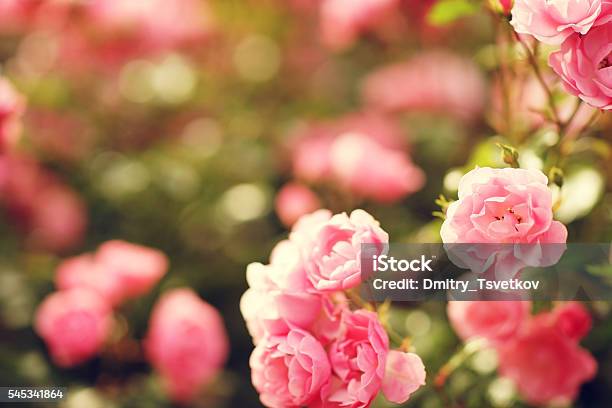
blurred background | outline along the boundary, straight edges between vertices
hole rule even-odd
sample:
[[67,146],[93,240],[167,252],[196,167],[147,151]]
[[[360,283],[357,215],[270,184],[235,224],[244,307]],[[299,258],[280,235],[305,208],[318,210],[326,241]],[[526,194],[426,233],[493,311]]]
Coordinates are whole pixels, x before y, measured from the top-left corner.
[[[585,105],[578,110],[568,143],[559,144],[559,135],[541,117],[547,100],[525,63],[525,54],[508,40],[508,28],[495,20],[481,2],[418,0],[382,1],[354,9],[349,1],[283,0],[0,0],[0,71],[20,95],[19,136],[10,153],[0,153],[0,385],[61,385],[70,388],[64,407],[172,406],[142,353],[139,341],[145,336],[150,310],[162,291],[187,285],[222,313],[232,346],[226,371],[193,402],[193,407],[260,407],[251,383],[247,359],[253,347],[239,310],[239,298],[246,288],[245,267],[249,262],[267,262],[267,256],[298,216],[321,207],[340,212],[362,207],[375,216],[394,242],[438,242],[441,220],[433,215],[439,193],[455,199],[459,177],[475,166],[504,166],[496,142],[508,143],[519,149],[521,166],[546,170],[561,160],[564,176],[556,217],[568,225],[570,242],[611,242],[612,210],[610,144],[612,133],[610,114],[601,115],[591,130],[577,138],[594,112]],[[104,240],[120,239],[159,249],[169,256],[170,271],[148,295],[121,306],[110,344],[100,356],[74,368],[56,368],[31,324],[40,301],[54,290],[54,269],[63,258],[95,250]],[[411,337],[430,374],[435,372],[461,344],[446,322],[444,303],[398,304],[391,315],[397,331]],[[448,396],[460,406],[520,406],[511,384],[495,376],[496,358],[489,352],[479,352],[448,381]],[[600,363],[596,380],[584,386],[576,406],[606,406],[612,387],[612,328],[609,303],[590,304],[596,324],[584,344]],[[437,407],[449,405],[429,384],[411,399],[408,406]],[[551,74],[549,79],[563,116],[572,114],[575,98],[565,95]]]

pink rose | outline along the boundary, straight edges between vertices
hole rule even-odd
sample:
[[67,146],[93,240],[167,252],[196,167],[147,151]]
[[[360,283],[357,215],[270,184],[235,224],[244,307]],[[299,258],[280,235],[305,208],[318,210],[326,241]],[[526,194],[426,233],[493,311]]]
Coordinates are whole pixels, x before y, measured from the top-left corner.
[[116,275],[121,282],[123,289],[123,297],[128,298],[132,298],[137,297],[149,292],[154,285],[161,279],[168,269],[168,258],[160,251],[155,249],[118,240],[112,240],[104,243],[99,247],[95,255],[95,261],[100,264],[110,273]]
[[592,326],[592,319],[586,308],[580,302],[568,302],[554,308],[550,313],[540,313],[536,318],[540,324],[547,324],[556,327],[562,335],[566,336],[570,339],[577,341],[581,340],[590,330]]
[[611,16],[606,16],[604,9],[609,0],[516,0],[512,12],[512,18],[511,23],[518,34],[530,34],[540,41],[553,45],[560,44],[571,35],[577,33],[584,35],[594,26],[607,22]]
[[329,359],[322,345],[309,333],[300,329],[292,329],[286,335],[268,337],[257,345],[250,358],[250,362],[252,381],[255,388],[259,393],[262,404],[271,408],[279,408],[307,406],[313,402],[320,401],[322,389],[328,383],[331,371]]
[[[553,220],[552,205],[552,193],[548,186],[548,179],[541,171],[510,168],[501,169],[477,168],[464,175],[459,184],[458,200],[449,205],[440,233],[447,253],[452,262],[462,268],[468,268],[475,273],[488,273],[494,278],[502,279],[516,276],[526,266],[540,267],[554,265],[563,254],[567,237],[567,230],[563,224]],[[461,245],[467,243],[475,245]]]
[[10,150],[17,142],[20,135],[21,127],[21,118],[25,109],[25,98],[17,92],[10,82],[0,77],[0,153]]
[[123,299],[123,293],[124,287],[121,281],[117,275],[111,273],[99,263],[95,261],[95,257],[91,254],[84,254],[64,260],[57,268],[55,278],[56,287],[60,290],[66,290],[76,288],[85,288],[96,292],[112,305],[118,305]]
[[[387,334],[375,313],[363,310],[353,312],[347,311],[343,316],[343,329],[338,339],[330,345],[329,356],[334,374],[339,381],[334,381],[326,399],[332,406],[338,406],[356,408],[363,408],[368,407],[381,389],[385,375],[387,357],[389,350],[389,342]],[[399,397],[396,390],[394,385],[388,384],[391,397]],[[392,362],[391,371],[397,362]]]
[[27,156],[15,155],[0,155],[0,198],[12,223],[22,230],[31,246],[57,252],[62,252],[75,246],[80,242],[85,231],[87,220],[86,210],[84,204],[76,193],[35,161]]
[[328,210],[321,210],[303,217],[296,223],[289,239],[296,243],[302,252],[306,275],[316,291],[332,291],[353,288],[361,283],[361,262],[362,244],[372,244],[371,250],[380,254],[384,251],[388,242],[388,235],[374,218],[363,210],[355,210],[349,216],[345,213],[333,215]]
[[450,52],[432,51],[418,55],[408,61],[389,65],[376,70],[365,78],[362,89],[362,97],[369,107],[391,112],[418,111],[432,112],[449,115],[468,121],[472,120],[479,116],[483,109],[485,100],[485,81],[479,68],[471,61]]
[[371,112],[359,112],[340,117],[335,120],[308,124],[294,135],[295,141],[291,147],[293,172],[300,179],[311,182],[335,181],[336,176],[333,172],[331,160],[331,150],[335,140],[347,133],[358,133],[368,137],[382,148],[405,151],[407,147],[404,133],[397,123],[386,116]]
[[193,399],[201,388],[210,383],[222,368],[228,356],[229,344],[222,318],[216,309],[202,300],[191,289],[174,289],[163,294],[154,307],[149,323],[149,328],[145,344],[146,351],[149,361],[161,376],[172,399],[181,402],[187,402]]
[[342,185],[358,196],[372,199],[378,202],[394,202],[418,190],[423,186],[425,177],[423,171],[415,165],[405,153],[399,150],[385,148],[363,134],[355,133],[347,133],[336,139],[331,148],[331,166],[334,173]]
[[247,267],[247,280],[250,287],[243,295],[240,301],[240,308],[255,345],[267,334],[275,335],[287,333],[288,325],[308,329],[317,319],[322,310],[323,300],[320,295],[312,293],[312,286],[306,277],[304,269],[297,246],[292,242],[286,240],[278,243],[272,253],[269,266],[254,262]]
[[[584,36],[575,35],[568,38],[562,45],[560,50],[551,54],[549,58],[549,64],[562,79],[567,92],[577,96],[590,105],[603,110],[612,110],[612,24],[609,23],[592,29]],[[612,19],[612,9],[609,14]]]
[[286,184],[281,188],[276,197],[275,202],[276,213],[281,221],[285,226],[290,227],[303,215],[310,213],[320,208],[320,202],[316,194],[306,186],[293,182]]
[[495,169],[486,167],[473,169],[461,178],[458,191],[459,198],[448,207],[446,218],[441,229],[443,243],[566,243],[567,231],[563,224],[553,220],[552,205],[552,193],[548,186],[548,179],[541,171],[509,168]]
[[92,357],[101,349],[110,332],[112,321],[111,307],[95,292],[83,289],[72,289],[51,294],[42,302],[36,313],[34,326],[36,331],[44,340],[55,363],[63,367],[73,366],[83,362]]
[[402,404],[406,402],[412,393],[425,384],[426,372],[422,361],[420,357],[413,353],[406,353],[392,349],[387,355],[386,370],[382,385],[382,392],[386,399],[397,404]]
[[361,0],[357,3],[352,0],[324,0],[321,5],[321,26],[323,42],[330,47],[337,49],[345,48],[355,41],[359,34],[375,26],[391,12],[394,10],[400,0]]
[[534,319],[523,328],[516,336],[499,348],[499,371],[501,375],[513,380],[516,384],[520,393],[526,401],[532,404],[545,405],[553,403],[562,404],[569,404],[575,398],[582,383],[592,379],[596,372],[597,364],[593,357],[573,340],[567,337],[554,327]]
[[513,337],[530,315],[531,302],[525,301],[449,301],[447,308],[448,317],[453,328],[460,338],[466,341],[475,338],[483,338],[494,344],[501,343]]

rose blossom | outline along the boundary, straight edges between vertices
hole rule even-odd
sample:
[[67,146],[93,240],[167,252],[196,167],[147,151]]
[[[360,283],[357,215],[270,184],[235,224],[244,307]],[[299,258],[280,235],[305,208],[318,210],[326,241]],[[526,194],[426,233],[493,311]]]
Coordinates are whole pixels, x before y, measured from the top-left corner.
[[525,301],[449,301],[447,308],[448,317],[452,326],[461,339],[465,341],[478,337],[487,339],[491,343],[499,343],[510,339],[530,316],[531,302]]
[[293,172],[300,179],[311,182],[334,180],[335,176],[333,172],[331,160],[331,150],[335,140],[345,134],[352,133],[358,133],[368,137],[382,147],[395,150],[407,150],[405,134],[395,121],[382,114],[367,111],[349,114],[333,120],[308,124],[296,133],[294,142],[291,147]]
[[478,167],[464,175],[460,182],[458,191],[459,199],[448,206],[445,220],[441,228],[442,242],[449,243],[463,242],[468,243],[566,243],[567,231],[563,224],[553,220],[552,205],[552,193],[548,186],[548,179],[541,171],[510,168],[498,169]]
[[140,296],[150,291],[153,286],[157,283],[166,272],[168,268],[168,258],[160,251],[155,249],[118,240],[112,240],[104,243],[99,247],[95,255],[95,261],[103,266],[108,272],[117,276],[121,283],[123,288],[123,292],[122,296],[126,298],[132,298]]
[[[382,386],[385,375],[387,356],[389,352],[389,342],[387,334],[375,313],[363,310],[359,310],[354,312],[346,311],[343,316],[342,325],[342,332],[337,340],[330,345],[329,356],[334,374],[338,380],[333,383],[327,401],[332,404],[354,408],[368,407],[380,390]],[[388,391],[391,397],[399,397],[395,394],[394,385],[390,384]],[[393,365],[389,368],[393,369]]]
[[[560,50],[551,54],[549,58],[549,64],[561,78],[567,92],[577,96],[590,105],[603,110],[612,110],[612,24],[609,23],[592,29],[584,36],[575,35],[568,38],[562,45]],[[609,15],[612,17],[612,10]]]
[[425,177],[423,171],[415,165],[405,153],[399,150],[389,149],[379,145],[363,134],[355,133],[346,133],[335,141],[331,148],[331,166],[341,184],[358,196],[370,198],[378,202],[394,202],[418,190],[423,186]]
[[111,307],[95,292],[83,289],[73,289],[54,293],[48,296],[41,304],[36,313],[34,326],[36,331],[44,340],[55,363],[61,366],[72,366],[80,363],[94,356],[103,345],[110,332],[112,320]]
[[422,361],[419,356],[413,353],[406,353],[392,349],[387,355],[386,370],[382,385],[382,392],[386,399],[397,404],[403,404],[409,399],[410,395],[416,391],[419,387],[425,384],[426,372]]
[[340,49],[348,46],[357,38],[360,33],[377,25],[387,15],[394,10],[399,1],[397,0],[361,0],[357,3],[352,0],[324,0],[321,5],[321,26],[323,41],[328,46],[336,49]]
[[311,293],[312,285],[307,279],[298,248],[293,242],[286,240],[278,243],[271,254],[269,266],[254,262],[247,266],[247,280],[250,287],[243,295],[240,301],[240,309],[255,344],[267,334],[275,334],[286,333],[289,325],[306,329],[314,323],[322,310],[323,300],[320,295]]
[[430,51],[415,56],[408,61],[388,65],[374,71],[365,78],[362,88],[362,97],[368,106],[390,112],[417,111],[434,112],[452,116],[468,121],[475,119],[483,110],[485,99],[485,82],[481,72],[475,64],[470,60],[453,53],[444,51]]
[[257,345],[250,358],[251,373],[253,385],[259,393],[262,404],[272,408],[278,408],[308,406],[311,402],[320,401],[322,389],[328,382],[331,371],[329,359],[322,345],[309,333],[300,329],[291,329],[286,335],[269,337]]
[[569,338],[553,326],[544,324],[537,318],[525,325],[519,333],[498,349],[499,357],[499,373],[515,382],[522,397],[531,404],[544,405],[555,403],[568,404],[575,398],[582,383],[591,379],[596,374],[597,364],[594,358],[577,344],[575,340]]
[[388,242],[388,234],[380,228],[380,224],[373,217],[363,210],[354,210],[349,216],[345,213],[333,215],[327,210],[319,210],[314,213],[303,217],[296,223],[289,239],[297,244],[302,253],[306,275],[316,291],[332,291],[353,288],[361,283],[361,273],[360,269],[362,250],[362,244],[372,244],[369,250],[379,254],[384,251]]
[[25,98],[16,91],[10,82],[0,77],[0,153],[7,151],[15,145],[20,135],[21,127],[21,118],[25,109]]
[[275,201],[275,206],[278,217],[284,225],[290,227],[303,215],[310,213],[320,208],[320,201],[314,192],[307,187],[298,183],[292,182],[284,185],[277,194]]
[[227,358],[229,347],[227,336],[222,318],[216,309],[202,300],[191,289],[174,289],[163,294],[154,307],[149,323],[149,328],[145,343],[146,352],[149,360],[161,376],[173,400],[187,402],[194,398],[200,389],[212,381],[217,373],[221,370]]
[[606,23],[612,16],[606,14],[604,7],[610,0],[516,0],[512,12],[512,18],[511,23],[518,34],[530,34],[540,41],[553,45],[558,45],[574,33],[585,35],[593,26]]
[[112,305],[118,305],[123,299],[123,287],[122,283],[117,275],[111,273],[99,263],[95,262],[95,257],[91,254],[85,254],[73,257],[64,260],[57,268],[55,278],[56,287],[60,290],[66,290],[76,288],[85,288],[96,292]]
[[545,313],[541,313],[535,318],[539,323],[553,326],[557,328],[562,335],[566,336],[570,339],[577,341],[581,340],[590,330],[592,326],[592,320],[590,315],[584,306],[578,302],[568,302],[554,308],[551,312]]
[[60,252],[73,247],[81,241],[87,222],[86,210],[83,202],[75,192],[32,159],[26,156],[18,155],[0,155],[0,199],[8,214],[10,221],[25,233],[28,242],[31,246],[57,252]]

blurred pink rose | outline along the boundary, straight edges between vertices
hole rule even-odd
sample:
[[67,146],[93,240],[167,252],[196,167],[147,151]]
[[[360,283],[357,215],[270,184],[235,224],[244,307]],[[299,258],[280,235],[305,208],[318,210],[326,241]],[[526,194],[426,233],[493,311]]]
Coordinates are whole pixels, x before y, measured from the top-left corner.
[[63,185],[58,184],[50,186],[39,192],[37,196],[39,203],[34,205],[32,215],[28,240],[34,247],[47,249],[58,252],[77,246],[81,241],[86,229],[87,219],[85,206],[76,192]]
[[20,134],[22,125],[21,121],[25,108],[25,98],[17,92],[10,82],[5,79],[0,77],[0,153],[6,152],[16,145]]
[[540,41],[549,44],[556,45],[560,44],[571,35],[577,33],[584,35],[595,25],[602,24],[608,21],[612,16],[602,16],[603,4],[610,2],[606,0],[516,0],[512,12],[512,18],[511,23],[517,33],[524,34],[530,34]]
[[34,326],[36,331],[44,340],[55,363],[61,366],[67,367],[79,364],[94,356],[102,347],[110,332],[112,321],[111,307],[95,292],[83,289],[72,289],[51,294],[41,303],[36,313]]
[[148,333],[145,342],[146,353],[150,362],[161,376],[172,399],[181,402],[187,402],[193,399],[202,388],[210,383],[223,367],[229,353],[229,344],[222,318],[216,309],[202,300],[190,289],[174,289],[163,294],[154,307],[149,323]]
[[498,169],[478,167],[464,175],[460,182],[458,192],[459,198],[448,207],[446,218],[441,229],[443,243],[566,243],[567,231],[563,224],[553,220],[552,204],[552,193],[548,186],[548,179],[541,171],[510,168]]
[[515,382],[522,397],[531,404],[546,405],[554,403],[563,405],[568,404],[575,399],[581,384],[593,378],[596,372],[597,364],[594,358],[577,344],[575,340],[568,338],[553,326],[542,324],[537,318],[524,326],[518,334],[498,349],[499,355],[499,371],[501,375],[510,379]]
[[372,244],[371,251],[381,254],[388,243],[388,234],[380,228],[379,222],[366,212],[362,210],[355,210],[349,215],[343,213],[332,215],[328,210],[321,210],[303,217],[296,223],[289,239],[297,244],[302,254],[306,275],[316,291],[331,291],[349,289],[359,285],[361,281],[361,273],[360,269],[362,250],[362,244]]
[[447,308],[448,317],[453,328],[460,338],[465,341],[475,338],[484,338],[494,345],[506,341],[514,336],[529,317],[531,308],[531,302],[525,301],[449,301]]
[[295,141],[291,147],[293,171],[296,176],[304,181],[315,182],[326,181],[335,177],[331,164],[331,150],[335,140],[345,134],[350,133],[358,133],[366,136],[382,147],[390,149],[405,150],[407,146],[404,133],[395,121],[384,115],[365,111],[346,115],[334,120],[309,124],[299,131],[295,137]]
[[57,267],[55,278],[56,287],[60,290],[66,290],[76,288],[84,288],[96,292],[110,304],[115,305],[119,304],[123,299],[123,284],[117,275],[112,273],[106,269],[99,263],[95,261],[95,257],[91,254],[84,254],[78,256],[72,257],[65,260]]
[[330,377],[331,369],[327,354],[320,342],[307,332],[300,329],[291,329],[286,335],[268,337],[257,345],[250,358],[251,376],[254,387],[259,393],[262,404],[271,408],[278,408],[308,406],[315,401],[320,401],[322,388],[326,385]]
[[292,242],[286,240],[278,243],[272,252],[269,265],[254,263],[247,266],[247,280],[249,284],[249,288],[243,295],[240,301],[240,309],[255,344],[267,334],[276,335],[286,333],[289,326],[309,329],[317,319],[322,311],[323,301],[320,295],[312,293],[312,286],[306,277],[298,247]]
[[403,404],[409,399],[411,394],[415,392],[418,388],[425,384],[426,372],[422,361],[420,357],[413,353],[407,353],[395,350],[390,350],[387,356],[385,377],[382,384],[382,391],[385,398],[391,402],[398,404]]
[[86,229],[87,219],[86,208],[78,195],[71,189],[62,183],[50,172],[43,168],[31,158],[24,156],[18,156],[0,155],[0,198],[12,222],[26,234],[28,244],[34,247],[57,252],[61,252],[74,247],[80,242]]
[[291,182],[284,185],[279,191],[275,200],[275,206],[278,217],[285,226],[290,227],[294,224],[297,219],[303,215],[310,213],[320,208],[320,202],[316,194],[306,186],[295,182]]
[[321,26],[323,42],[328,46],[332,48],[339,49],[344,48],[352,44],[361,33],[374,27],[395,10],[400,0],[324,0],[321,5]]
[[591,329],[592,325],[592,320],[591,316],[585,307],[580,302],[568,302],[555,307],[550,313],[540,313],[537,317],[538,321],[544,324],[548,324],[557,328],[562,334],[570,339],[578,341],[582,339]]
[[[333,372],[339,381],[333,382],[326,400],[333,406],[360,408],[368,407],[381,389],[385,375],[387,356],[389,352],[389,342],[387,334],[375,313],[363,310],[359,310],[354,312],[346,311],[343,316],[342,323],[342,332],[336,341],[331,344],[329,354]],[[393,385],[389,384],[390,397],[400,397],[400,393],[405,394],[407,390],[402,392]],[[397,362],[393,356],[391,370]]]
[[[576,35],[569,37],[562,45],[560,50],[551,54],[549,58],[549,64],[562,79],[567,92],[577,96],[590,105],[603,110],[612,110],[612,24],[609,23],[592,29],[584,36]],[[612,10],[609,15],[612,19]]]
[[161,279],[168,269],[168,260],[165,254],[160,251],[155,249],[118,240],[112,240],[104,243],[99,247],[95,255],[95,261],[104,267],[108,273],[116,275],[121,283],[123,290],[122,296],[126,298],[132,298],[137,297],[149,292],[154,285]]
[[407,62],[392,64],[374,71],[365,78],[362,90],[363,99],[371,107],[393,112],[406,111],[431,111],[439,113],[452,115],[464,120],[473,120],[482,112],[485,101],[485,83],[481,72],[477,66],[470,60],[446,51],[430,51],[416,56]]
[[356,195],[361,197],[370,198],[381,203],[394,202],[418,190],[423,186],[425,177],[423,171],[415,165],[404,152],[383,147],[361,133],[347,133],[337,138],[331,148],[331,167],[339,182]]

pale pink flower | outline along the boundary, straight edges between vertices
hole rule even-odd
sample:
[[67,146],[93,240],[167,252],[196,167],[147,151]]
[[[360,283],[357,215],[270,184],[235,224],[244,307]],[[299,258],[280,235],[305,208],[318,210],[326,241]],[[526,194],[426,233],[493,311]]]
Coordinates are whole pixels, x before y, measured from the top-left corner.
[[320,401],[322,389],[328,383],[331,371],[329,359],[321,343],[309,333],[300,329],[292,329],[286,335],[268,337],[257,345],[250,358],[251,376],[254,387],[259,393],[262,404],[271,408],[278,408],[308,406],[313,402]]
[[222,318],[216,309],[198,297],[196,293],[189,289],[174,289],[163,294],[154,307],[151,315],[145,346],[148,359],[162,378],[172,399],[176,401],[187,402],[193,399],[203,387],[209,384],[222,369],[229,353],[229,344]]
[[51,294],[41,303],[36,313],[34,326],[36,331],[44,340],[55,363],[61,366],[73,366],[81,363],[96,355],[100,351],[110,332],[112,321],[111,307],[95,292],[83,289],[72,289]]
[[161,279],[168,269],[168,260],[165,254],[158,250],[151,248],[118,240],[112,240],[104,243],[99,247],[95,255],[95,262],[101,265],[106,271],[106,273],[113,274],[117,276],[122,285],[122,297],[127,298],[132,298],[137,297],[149,292],[154,285]]
[[342,49],[352,44],[362,32],[366,31],[376,26],[382,21],[392,12],[396,10],[399,0],[324,0],[321,5],[321,26],[323,42],[328,46],[335,49]]
[[76,288],[85,288],[96,292],[108,302],[112,305],[118,305],[123,299],[123,294],[124,288],[123,283],[118,276],[105,268],[99,263],[95,261],[95,257],[91,254],[85,254],[65,259],[56,269],[55,280],[56,287],[60,290],[66,290]]
[[576,33],[584,35],[594,26],[607,22],[612,16],[603,16],[604,6],[610,0],[516,0],[512,12],[512,18],[511,23],[518,34],[530,34],[540,41],[549,44],[556,45],[560,44],[570,36]]
[[485,83],[480,69],[470,60],[446,51],[430,51],[416,56],[406,62],[392,64],[378,69],[367,76],[364,81],[362,89],[362,96],[365,102],[371,107],[391,112],[414,111],[432,112],[454,116],[464,120],[473,120],[482,112],[485,100]]
[[423,186],[425,179],[423,171],[414,164],[405,152],[383,147],[365,135],[358,133],[346,133],[335,140],[331,148],[331,165],[333,172],[340,183],[351,192],[357,196],[371,199],[375,201],[385,203],[394,202],[418,190]]
[[566,405],[575,399],[581,384],[593,378],[597,369],[597,363],[591,355],[577,344],[576,340],[569,338],[553,326],[545,324],[536,318],[524,326],[518,334],[498,348],[499,358],[499,371],[501,375],[510,379],[515,382],[522,397],[531,404],[546,405],[555,403]]
[[365,111],[346,115],[334,120],[308,124],[298,132],[291,147],[293,172],[300,179],[311,182],[317,182],[335,180],[331,160],[331,150],[335,140],[345,134],[352,133],[358,133],[368,137],[382,147],[389,149],[406,150],[407,146],[406,138],[402,129],[398,127],[397,123],[384,115]]
[[447,308],[448,317],[453,328],[460,338],[465,341],[476,338],[484,338],[492,344],[497,344],[506,341],[514,336],[529,317],[531,308],[531,302],[525,301],[449,301]]
[[[337,380],[333,382],[326,400],[333,406],[344,406],[354,408],[363,408],[368,407],[381,389],[385,375],[387,356],[389,352],[389,342],[387,334],[375,313],[363,310],[359,310],[354,312],[346,311],[343,316],[342,323],[342,331],[338,339],[332,343],[328,352],[334,374]],[[391,385],[388,390],[392,398],[400,396],[398,390]],[[391,370],[395,366],[393,360]]]
[[567,231],[563,224],[553,220],[552,203],[552,193],[548,186],[548,179],[541,171],[510,168],[498,169],[485,167],[472,170],[463,176],[460,182],[458,191],[459,199],[449,205],[441,231],[443,243],[566,243]]
[[[584,36],[575,35],[568,38],[562,45],[560,50],[551,54],[549,58],[549,64],[561,78],[567,92],[577,96],[590,105],[599,109],[612,110],[612,24],[609,23],[592,29]],[[610,15],[612,19],[612,9]]]
[[21,131],[22,125],[21,121],[25,108],[25,98],[5,79],[0,77],[0,153],[7,151],[16,145]]
[[316,291],[333,291],[353,288],[361,283],[361,268],[362,244],[372,244],[370,250],[379,254],[385,250],[388,243],[388,234],[380,228],[380,224],[369,214],[362,210],[354,210],[349,216],[345,213],[333,215],[328,210],[320,210],[304,217],[296,223],[289,239],[297,244],[302,254],[306,275]]
[[243,295],[240,301],[240,308],[244,319],[255,344],[267,334],[276,335],[286,333],[289,326],[309,329],[317,319],[322,311],[323,301],[321,296],[312,292],[312,286],[306,277],[299,250],[293,242],[286,240],[278,243],[272,252],[269,265],[254,263],[247,266],[247,280],[250,287]]
[[426,373],[424,365],[420,357],[413,353],[407,353],[395,350],[390,350],[387,356],[385,377],[382,384],[382,391],[385,398],[391,402],[398,404],[404,404],[416,390],[425,384]]
[[306,186],[295,182],[291,182],[284,185],[279,191],[276,197],[275,202],[276,213],[281,221],[285,226],[290,227],[303,215],[310,213],[320,208],[320,202],[316,194]]

